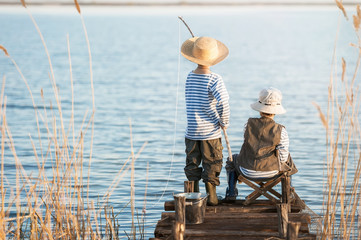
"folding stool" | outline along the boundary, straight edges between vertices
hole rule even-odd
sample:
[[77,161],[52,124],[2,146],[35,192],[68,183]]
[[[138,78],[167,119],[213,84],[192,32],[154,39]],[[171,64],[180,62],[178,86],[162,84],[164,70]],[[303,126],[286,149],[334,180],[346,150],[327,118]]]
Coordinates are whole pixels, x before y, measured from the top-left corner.
[[[290,183],[290,178],[286,172],[279,172],[276,176],[269,178],[250,178],[246,177],[242,174],[238,176],[238,180],[240,183],[242,182],[255,190],[246,197],[246,201],[244,203],[245,206],[253,202],[262,195],[267,198],[275,204],[280,203],[290,203],[291,188]],[[281,194],[272,188],[280,183],[281,181],[282,188]]]

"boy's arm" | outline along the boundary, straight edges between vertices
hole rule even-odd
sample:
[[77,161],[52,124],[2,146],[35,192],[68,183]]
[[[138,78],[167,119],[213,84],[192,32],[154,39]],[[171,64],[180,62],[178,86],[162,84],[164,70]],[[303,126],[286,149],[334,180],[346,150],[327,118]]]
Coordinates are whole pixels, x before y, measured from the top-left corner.
[[220,78],[212,85],[211,90],[213,95],[216,99],[218,103],[217,106],[217,110],[219,117],[219,122],[222,128],[227,128],[229,125],[230,110],[229,105],[229,96],[224,84],[222,78]]
[[279,143],[276,147],[276,149],[278,149],[279,154],[279,158],[281,162],[285,162],[288,160],[289,152],[289,139],[288,134],[285,128],[283,126],[281,133],[280,145]]

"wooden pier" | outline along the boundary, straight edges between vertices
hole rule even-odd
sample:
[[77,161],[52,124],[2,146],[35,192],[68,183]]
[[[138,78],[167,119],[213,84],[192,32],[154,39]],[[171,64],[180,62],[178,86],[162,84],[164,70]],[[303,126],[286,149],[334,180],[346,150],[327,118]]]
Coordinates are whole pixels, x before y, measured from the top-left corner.
[[[306,206],[303,201],[299,199],[298,201],[294,201],[288,205],[284,211],[280,209],[280,204],[276,204],[268,200],[257,200],[248,205],[244,205],[244,200],[238,200],[231,202],[221,201],[218,206],[207,206],[203,224],[185,224],[185,228],[181,229],[181,237],[175,235],[174,228],[176,220],[175,202],[171,201],[165,202],[164,208],[165,212],[162,212],[161,217],[156,226],[154,234],[155,237],[149,240],[174,239],[200,239],[198,240],[247,239],[253,240],[260,239],[316,239],[316,235],[309,232],[309,225],[311,222],[311,216],[302,210]],[[289,211],[288,206],[292,206]]]

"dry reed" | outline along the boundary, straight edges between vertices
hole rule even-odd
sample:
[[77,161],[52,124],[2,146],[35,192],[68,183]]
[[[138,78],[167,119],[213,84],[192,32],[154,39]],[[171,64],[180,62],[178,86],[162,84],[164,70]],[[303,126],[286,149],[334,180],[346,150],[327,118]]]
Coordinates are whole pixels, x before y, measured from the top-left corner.
[[[38,144],[30,137],[35,159],[38,169],[36,176],[28,175],[17,155],[16,149],[6,117],[5,76],[2,84],[0,101],[1,141],[1,183],[0,192],[1,196],[0,217],[0,239],[119,239],[120,228],[116,218],[120,213],[115,213],[113,208],[107,205],[109,198],[127,172],[131,168],[131,209],[133,220],[130,239],[137,239],[137,230],[135,226],[134,175],[134,164],[147,143],[143,145],[135,156],[131,138],[131,155],[119,171],[106,193],[96,205],[89,200],[90,172],[93,142],[95,105],[91,54],[89,40],[78,2],[75,0],[76,9],[80,15],[88,48],[93,110],[91,115],[84,114],[83,121],[79,129],[75,129],[74,122],[74,94],[69,36],[67,38],[71,90],[72,98],[71,116],[67,127],[64,122],[62,107],[51,60],[44,38],[35,20],[26,6],[25,0],[21,0],[22,4],[26,9],[39,35],[48,59],[50,71],[50,78],[56,103],[56,108],[51,107],[49,113],[47,109],[43,90],[41,90],[41,97],[44,107],[39,109],[36,104],[32,92],[24,75],[15,61],[4,47],[0,44],[0,49],[13,64],[27,88],[33,105],[38,135]],[[4,178],[5,173],[4,164],[4,155],[9,150],[14,159],[16,167],[16,183],[14,192],[11,186],[6,188]],[[91,129],[91,141],[90,146],[85,146],[84,139],[90,127]],[[42,142],[41,129],[46,131],[46,143]],[[144,227],[139,227],[140,240],[144,238]],[[84,159],[84,152],[89,149],[90,155],[88,159]],[[83,166],[88,160],[88,171],[85,175]],[[52,165],[51,173],[45,170],[47,163]],[[141,217],[144,225],[145,210]],[[83,179],[87,179],[86,188]],[[16,217],[10,217],[15,212]],[[131,158],[131,164],[127,163]]]
[[[319,235],[320,239],[361,239],[360,231],[361,223],[358,215],[360,211],[361,191],[360,179],[361,175],[361,131],[358,117],[361,103],[359,87],[356,83],[357,74],[360,66],[361,56],[361,44],[360,25],[361,15],[360,6],[356,6],[356,10],[357,14],[353,16],[353,24],[357,39],[357,44],[351,44],[358,53],[357,59],[349,62],[355,62],[354,66],[349,66],[344,58],[341,59],[341,74],[337,68],[336,54],[334,53],[332,72],[328,89],[328,103],[327,112],[325,115],[317,105],[322,123],[326,130],[326,146],[327,150],[326,163],[326,177],[324,185],[323,217],[322,226]],[[341,2],[336,0],[336,4],[342,11],[346,19],[348,19],[346,11]],[[349,75],[348,68],[354,67],[354,70]],[[347,77],[351,75],[351,79]]]
[[1,45],[0,44],[0,49],[3,51],[6,56],[10,56],[9,55],[7,51],[6,48]]

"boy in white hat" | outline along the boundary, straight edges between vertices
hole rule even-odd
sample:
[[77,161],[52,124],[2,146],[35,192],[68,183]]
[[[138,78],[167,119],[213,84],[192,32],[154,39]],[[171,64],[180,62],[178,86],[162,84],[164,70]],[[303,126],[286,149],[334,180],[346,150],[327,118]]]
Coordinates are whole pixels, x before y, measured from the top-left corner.
[[[260,92],[258,101],[252,104],[251,103],[251,108],[260,113],[260,118],[249,118],[244,133],[244,142],[239,154],[233,154],[233,162],[227,161],[227,172],[235,171],[237,175],[241,174],[247,178],[260,179],[265,179],[273,177],[279,173],[279,171],[290,171],[289,175],[296,173],[297,169],[293,163],[289,153],[289,140],[287,132],[284,126],[275,122],[273,119],[276,114],[283,114],[287,111],[282,107],[282,95],[279,90],[271,87],[271,88],[264,89]],[[234,187],[237,180],[235,177],[233,185]]]
[[[229,119],[230,113],[228,101],[229,97],[221,76],[215,73],[211,72],[210,67],[222,61],[228,54],[228,48],[221,42],[209,37],[194,37],[185,41],[181,48],[182,55],[187,59],[197,64],[197,68],[189,73],[186,81],[185,90],[185,96],[187,116],[187,127],[185,136],[186,154],[186,165],[184,169],[187,179],[195,182],[194,187],[194,192],[199,192],[199,181],[201,178],[205,182],[206,190],[209,195],[208,202],[209,205],[218,205],[218,199],[216,193],[216,187],[220,184],[219,177],[222,167],[223,159],[221,137],[221,128],[226,128],[229,124]],[[202,167],[199,166],[202,162]]]

